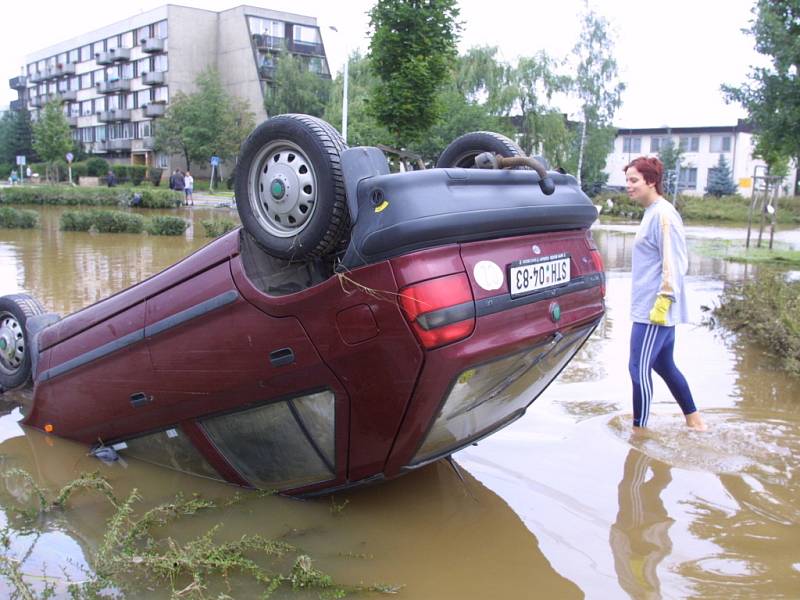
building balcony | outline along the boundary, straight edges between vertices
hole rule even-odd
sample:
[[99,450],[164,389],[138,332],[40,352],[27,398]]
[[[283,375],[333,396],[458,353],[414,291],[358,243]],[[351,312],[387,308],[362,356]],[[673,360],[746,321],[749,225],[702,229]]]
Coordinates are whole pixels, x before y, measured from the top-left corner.
[[142,149],[147,150],[155,150],[155,137],[150,136],[146,136],[141,139],[141,143]]
[[76,71],[76,65],[73,63],[62,63],[56,65],[53,69],[54,76],[71,75],[75,75]]
[[143,85],[163,85],[165,78],[163,72],[146,72],[141,74],[142,80]]
[[274,66],[262,65],[259,68],[259,76],[261,79],[274,80],[276,68]]
[[130,57],[131,51],[129,48],[117,48],[109,51],[112,57],[112,62],[126,62],[130,61]]
[[9,106],[10,110],[14,111],[18,111],[22,110],[26,108],[26,101],[23,99],[17,99],[11,101]]
[[111,139],[106,141],[108,151],[130,151],[132,146],[132,139]]
[[39,83],[45,80],[47,76],[46,72],[36,71],[30,75],[29,79],[30,83]]
[[289,47],[290,51],[298,54],[320,56],[324,55],[323,47],[322,44],[298,41],[299,40],[293,40]]
[[157,38],[146,38],[140,40],[141,47],[143,52],[148,53],[154,53],[163,52],[164,48],[164,40]]
[[149,103],[144,108],[144,117],[159,117],[164,115],[166,111],[166,105],[163,103]]
[[128,109],[112,109],[105,111],[101,111],[97,113],[98,119],[100,122],[107,123],[126,121],[131,121],[131,111]]
[[58,92],[58,96],[60,97],[62,101],[77,101],[77,90],[66,90]]
[[109,52],[101,52],[95,54],[95,60],[98,65],[108,65],[112,64],[114,60],[114,56]]
[[27,85],[27,78],[24,76],[17,76],[9,80],[9,88],[18,90],[21,89],[25,89]]
[[130,91],[131,85],[130,80],[117,79],[117,80],[101,82],[97,82],[96,85],[97,92],[103,94],[109,94]]
[[285,38],[259,34],[253,34],[252,38],[257,49],[264,49],[285,50],[287,46]]
[[95,154],[103,154],[108,152],[108,143],[105,139],[101,141],[97,141],[93,143],[91,148],[91,152]]
[[67,118],[68,124],[72,127],[77,127],[78,125],[78,121],[79,117],[77,116],[68,116]]

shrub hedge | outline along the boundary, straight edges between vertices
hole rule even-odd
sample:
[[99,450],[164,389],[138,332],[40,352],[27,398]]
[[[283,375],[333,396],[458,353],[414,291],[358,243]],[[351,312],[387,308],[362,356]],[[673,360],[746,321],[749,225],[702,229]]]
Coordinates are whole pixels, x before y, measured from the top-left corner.
[[92,210],[90,211],[67,211],[62,214],[60,225],[62,230],[73,231],[86,231],[93,230],[103,233],[141,233],[145,226],[145,219],[140,215],[122,211],[100,210]]
[[6,206],[0,206],[0,228],[15,228],[26,229],[39,227],[39,216],[37,212],[32,210],[21,210]]
[[147,232],[152,235],[179,236],[184,234],[185,230],[189,227],[189,223],[180,217],[168,216],[154,216],[149,221],[146,227]]
[[[133,195],[132,188],[114,187],[82,188],[67,186],[43,185],[34,186],[16,186],[0,188],[0,205],[19,204],[84,206],[125,206],[129,205]],[[172,208],[180,205],[181,201],[173,191],[166,189],[142,188],[136,190],[142,197],[141,206],[145,208]]]

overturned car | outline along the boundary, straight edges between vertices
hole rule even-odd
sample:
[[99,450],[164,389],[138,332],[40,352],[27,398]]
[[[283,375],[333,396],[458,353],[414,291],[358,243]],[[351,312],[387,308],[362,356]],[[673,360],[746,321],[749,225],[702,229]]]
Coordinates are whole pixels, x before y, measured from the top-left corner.
[[243,144],[237,173],[236,201],[243,225],[149,279],[64,318],[46,313],[34,298],[21,294],[0,298],[0,385],[7,389],[33,383],[32,399],[23,408],[26,425],[89,445],[101,453],[134,457],[217,480],[300,495],[318,494],[389,478],[449,455],[517,420],[574,356],[604,313],[604,278],[601,258],[588,229],[598,213],[571,176],[546,171],[504,136],[483,132],[468,134],[450,143],[434,169],[390,173],[386,157],[376,147],[347,148],[335,128],[307,115],[282,115],[263,122]]

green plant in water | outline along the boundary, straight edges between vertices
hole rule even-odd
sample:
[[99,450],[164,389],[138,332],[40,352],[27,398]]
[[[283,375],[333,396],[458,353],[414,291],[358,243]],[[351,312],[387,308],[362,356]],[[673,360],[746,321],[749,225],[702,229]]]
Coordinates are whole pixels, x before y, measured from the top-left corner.
[[238,225],[234,220],[225,218],[219,219],[210,219],[202,220],[201,223],[205,231],[206,237],[216,238],[236,228]]
[[0,228],[9,228],[27,229],[39,227],[39,216],[37,212],[32,210],[20,210],[5,206],[0,206]]
[[[172,598],[230,598],[229,594],[216,591],[221,581],[230,592],[234,573],[259,583],[260,597],[267,598],[280,588],[287,586],[298,592],[314,591],[322,598],[341,598],[352,593],[369,592],[396,593],[400,587],[381,584],[369,586],[344,586],[336,584],[330,576],[314,567],[312,559],[293,545],[254,534],[227,541],[217,540],[222,533],[222,525],[218,524],[205,533],[191,540],[180,542],[169,536],[159,536],[156,532],[174,521],[262,495],[235,495],[233,499],[218,503],[195,495],[188,499],[179,494],[172,500],[137,515],[135,505],[142,500],[135,489],[122,501],[117,499],[109,482],[97,473],[85,474],[61,488],[55,496],[40,487],[26,471],[17,468],[4,471],[4,477],[17,477],[39,505],[32,509],[17,511],[17,515],[26,520],[29,526],[54,510],[66,510],[68,502],[79,491],[92,491],[107,499],[116,510],[108,521],[101,545],[90,559],[93,570],[84,581],[69,584],[67,591],[74,600],[124,595],[131,582],[169,582]],[[8,582],[20,598],[31,599],[48,598],[55,594],[54,583],[47,581],[37,588],[31,581],[32,577],[21,571],[21,561],[10,554],[12,529],[8,526],[0,532],[0,544],[5,549],[0,558],[0,577]],[[284,573],[270,568],[264,562],[283,559],[292,554],[297,554],[289,571]]]
[[149,234],[154,235],[177,236],[183,235],[186,230],[189,226],[189,223],[180,217],[168,216],[155,216],[148,222],[146,229]]

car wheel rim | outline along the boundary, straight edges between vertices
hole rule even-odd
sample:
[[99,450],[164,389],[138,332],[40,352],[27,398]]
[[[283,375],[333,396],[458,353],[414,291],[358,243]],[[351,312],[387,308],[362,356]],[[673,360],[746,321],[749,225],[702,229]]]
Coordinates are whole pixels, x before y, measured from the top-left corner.
[[308,226],[315,211],[317,192],[317,177],[311,162],[299,146],[287,140],[276,140],[261,149],[252,164],[249,180],[249,197],[252,211],[262,228],[273,236],[285,238],[295,236]]
[[0,314],[0,370],[7,374],[14,374],[20,369],[24,359],[25,353],[25,345],[22,327],[15,317],[9,313],[4,312]]

